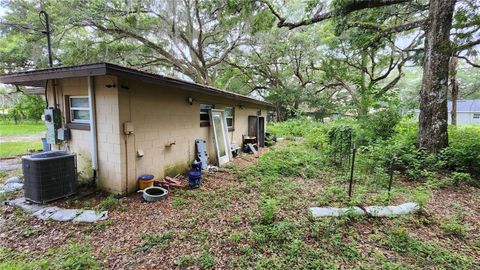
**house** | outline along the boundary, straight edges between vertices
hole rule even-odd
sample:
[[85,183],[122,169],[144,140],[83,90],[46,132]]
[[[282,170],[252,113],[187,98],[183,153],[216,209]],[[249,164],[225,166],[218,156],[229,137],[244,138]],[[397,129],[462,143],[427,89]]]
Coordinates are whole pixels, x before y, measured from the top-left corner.
[[[457,125],[480,125],[480,100],[457,100],[457,106],[456,110],[457,114]],[[451,120],[452,102],[448,100],[448,123],[451,124]]]
[[[457,108],[456,110],[457,114],[457,125],[480,125],[480,100],[478,99],[476,100],[457,100]],[[448,101],[448,123],[451,124],[452,101]],[[414,111],[417,121],[420,111],[418,109]]]
[[137,178],[143,174],[152,174],[159,178],[168,175],[172,176],[187,171],[196,155],[195,139],[202,139],[206,141],[207,150],[210,162],[216,162],[218,148],[214,144],[214,135],[211,126],[209,112],[219,111],[224,120],[217,122],[228,127],[227,137],[222,140],[242,144],[242,135],[248,135],[250,120],[261,119],[257,123],[264,131],[265,117],[271,105],[266,102],[211,87],[108,63],[92,64],[54,68],[15,73],[0,76],[0,83],[22,86],[46,87],[48,106],[55,109],[46,109],[47,140],[53,149],[67,150],[77,154],[78,170],[83,177],[94,177],[98,186],[105,190],[116,193],[128,193],[136,190]]

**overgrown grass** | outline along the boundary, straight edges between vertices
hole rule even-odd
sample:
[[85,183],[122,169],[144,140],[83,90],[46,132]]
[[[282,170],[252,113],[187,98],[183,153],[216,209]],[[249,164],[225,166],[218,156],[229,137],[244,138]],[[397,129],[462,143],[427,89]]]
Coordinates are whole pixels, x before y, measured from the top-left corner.
[[26,136],[31,135],[35,135],[40,133],[45,132],[45,127],[44,122],[41,121],[37,122],[21,122],[17,124],[16,124],[12,122],[0,122],[0,137]]
[[13,157],[28,154],[30,150],[35,150],[33,151],[41,150],[42,148],[42,143],[39,141],[20,141],[16,142],[0,142],[0,158]]

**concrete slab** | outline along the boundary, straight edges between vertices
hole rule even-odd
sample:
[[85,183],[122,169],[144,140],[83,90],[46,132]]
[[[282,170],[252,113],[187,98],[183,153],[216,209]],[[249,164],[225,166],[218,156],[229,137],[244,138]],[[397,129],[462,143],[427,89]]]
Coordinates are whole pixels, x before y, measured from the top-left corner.
[[76,217],[81,213],[81,210],[73,209],[61,209],[51,215],[50,218],[51,219],[57,221],[62,221],[62,222],[74,220],[73,219]]
[[29,202],[23,197],[21,198],[20,198],[10,201],[9,204],[19,207],[26,212],[30,214],[32,214],[40,210],[48,207],[48,205],[43,205]]
[[83,210],[78,216],[73,219],[74,222],[95,222],[107,219],[108,215],[108,211],[98,212],[91,210]]
[[14,176],[10,178],[5,181],[4,180],[4,185],[10,184],[13,183],[20,183],[22,182],[20,177],[18,176]]
[[5,205],[8,205],[20,208],[31,215],[43,220],[52,220],[64,222],[68,221],[81,222],[95,222],[107,219],[108,217],[108,211],[99,212],[92,210],[68,209],[64,209],[54,206],[44,205],[33,203],[26,201],[24,197],[5,202]]
[[6,192],[12,192],[23,189],[24,184],[22,183],[17,183],[13,182],[11,183],[5,184],[3,188]]
[[55,206],[51,206],[53,207],[47,207],[40,210],[32,214],[34,216],[38,218],[43,220],[47,220],[56,212],[60,210],[60,208]]

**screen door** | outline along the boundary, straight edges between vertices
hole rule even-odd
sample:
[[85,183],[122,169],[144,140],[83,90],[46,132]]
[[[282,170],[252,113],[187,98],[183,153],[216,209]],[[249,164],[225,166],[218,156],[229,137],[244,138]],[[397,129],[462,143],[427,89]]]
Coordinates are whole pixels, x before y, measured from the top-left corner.
[[225,114],[223,110],[216,110],[212,109],[210,111],[211,129],[213,133],[215,148],[217,153],[217,157],[219,165],[220,166],[230,161],[230,149],[229,145],[227,125],[226,123]]

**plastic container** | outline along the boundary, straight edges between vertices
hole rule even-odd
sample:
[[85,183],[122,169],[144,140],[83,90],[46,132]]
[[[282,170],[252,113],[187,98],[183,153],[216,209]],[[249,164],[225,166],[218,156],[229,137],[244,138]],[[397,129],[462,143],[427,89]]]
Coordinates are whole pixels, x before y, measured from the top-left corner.
[[194,188],[198,188],[200,187],[201,179],[201,171],[197,170],[192,170],[188,173],[189,183],[189,187],[193,189]]
[[141,175],[138,179],[138,188],[141,190],[143,190],[149,187],[152,187],[154,183],[154,176],[152,175]]

